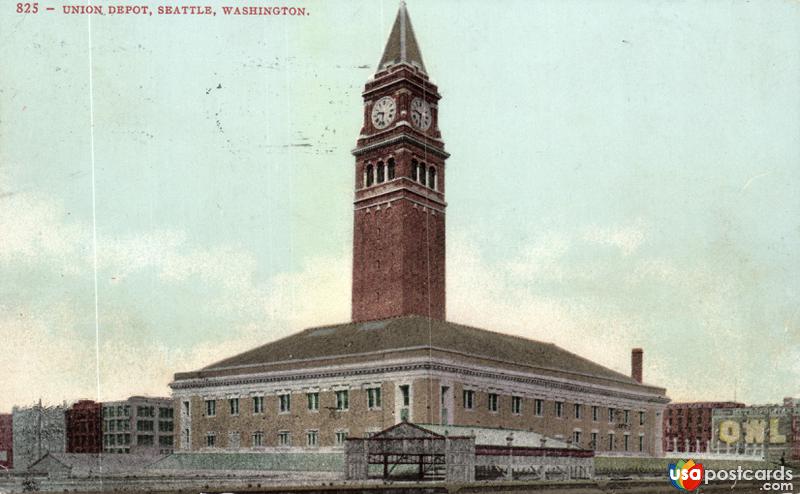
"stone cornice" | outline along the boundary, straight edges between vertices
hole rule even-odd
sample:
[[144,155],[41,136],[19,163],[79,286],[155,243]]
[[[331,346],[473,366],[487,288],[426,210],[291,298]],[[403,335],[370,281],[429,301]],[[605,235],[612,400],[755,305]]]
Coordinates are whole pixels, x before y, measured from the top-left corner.
[[332,368],[306,369],[301,372],[285,373],[269,373],[211,378],[197,378],[169,383],[173,390],[198,390],[215,387],[240,386],[298,381],[349,378],[373,375],[403,373],[422,371],[429,373],[443,373],[476,378],[495,380],[499,382],[535,386],[570,393],[589,394],[627,400],[657,404],[666,404],[670,399],[656,393],[637,393],[600,386],[595,386],[540,376],[506,372],[484,368],[477,368],[438,361],[423,359],[423,360],[393,363],[382,366],[365,366],[345,368]]
[[409,143],[424,149],[429,153],[443,159],[447,159],[451,155],[442,149],[432,146],[417,138],[406,134],[400,134],[364,146],[355,148],[350,152],[355,156],[360,156],[369,152],[375,149],[399,143]]

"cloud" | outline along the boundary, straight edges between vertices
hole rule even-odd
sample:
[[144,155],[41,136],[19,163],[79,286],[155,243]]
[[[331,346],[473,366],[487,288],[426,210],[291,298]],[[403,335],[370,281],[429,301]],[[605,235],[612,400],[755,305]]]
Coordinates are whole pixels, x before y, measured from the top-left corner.
[[[0,410],[44,398],[51,403],[83,398],[120,399],[132,394],[165,395],[174,372],[196,369],[311,325],[345,321],[349,318],[350,259],[346,252],[312,259],[296,272],[279,273],[265,279],[257,279],[258,263],[253,254],[229,242],[199,247],[184,231],[164,230],[118,236],[98,234],[99,338],[95,338],[92,241],[91,225],[68,214],[60,203],[41,195],[24,191],[3,196],[0,211],[0,230],[5,234],[0,246],[0,277],[7,281],[0,286],[0,326],[6,346],[15,350],[0,355],[0,368],[7,369]],[[0,175],[1,190],[8,190],[5,179]]]
[[621,250],[625,255],[629,255],[635,252],[646,239],[646,233],[640,220],[636,225],[614,228],[604,228],[597,226],[593,226],[586,228],[583,234],[583,240],[599,245],[603,245],[615,247]]
[[[174,372],[196,369],[306,327],[349,320],[351,260],[347,251],[311,258],[297,270],[260,278],[258,257],[233,243],[199,246],[185,231],[163,230],[118,236],[98,235],[99,339],[95,339],[93,272],[90,225],[70,216],[59,203],[38,194],[19,192],[1,197],[0,229],[10,240],[0,242],[0,274],[6,282],[0,286],[0,330],[6,346],[14,350],[0,355],[0,368],[7,369],[0,409],[37,400],[40,396],[51,403],[82,398],[120,399],[132,394],[165,395]],[[465,232],[448,231],[448,318],[454,321],[550,342],[625,374],[629,373],[631,347],[645,347],[645,381],[667,387],[671,396],[678,399],[732,399],[734,383],[744,396],[787,395],[800,390],[786,388],[800,373],[796,313],[781,318],[780,338],[764,338],[767,321],[742,303],[748,300],[748,273],[729,269],[726,263],[671,258],[640,247],[652,243],[653,232],[642,220],[622,225],[596,225],[544,232],[505,258],[491,260],[481,253],[474,238]],[[758,377],[767,374],[776,376],[767,384]]]
[[60,204],[42,197],[34,193],[23,191],[13,192],[6,179],[0,175],[0,191],[7,191],[0,199],[0,230],[2,237],[0,244],[0,265],[12,263],[34,263],[39,264],[45,261],[57,268],[74,273],[75,269],[73,262],[91,249],[91,233],[87,226],[69,219],[70,215]]

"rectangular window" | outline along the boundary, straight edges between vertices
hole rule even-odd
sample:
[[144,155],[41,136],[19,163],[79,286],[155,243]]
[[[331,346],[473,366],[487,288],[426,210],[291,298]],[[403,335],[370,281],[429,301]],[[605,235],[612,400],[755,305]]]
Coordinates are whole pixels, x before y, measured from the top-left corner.
[[213,433],[209,433],[206,437],[206,446],[210,448],[215,446],[216,442],[216,438],[214,434]]
[[410,386],[408,385],[402,385],[398,388],[400,388],[402,399],[402,406],[406,407],[410,406]]
[[543,400],[539,399],[535,399],[534,403],[535,413],[536,416],[542,416],[544,407],[543,406]]
[[239,415],[239,398],[231,398],[230,400],[229,398],[230,415],[234,416]]
[[368,408],[372,410],[379,409],[381,408],[381,388],[368,388],[367,391]]
[[154,431],[154,424],[152,420],[141,420],[137,421],[137,431],[148,432],[150,432]]
[[290,400],[290,394],[280,394],[279,397],[279,413],[289,413],[291,405]]
[[307,395],[307,409],[310,411],[319,411],[319,392],[308,392]]
[[498,408],[498,395],[494,393],[490,393],[489,395],[488,393],[488,407],[489,411],[493,412],[497,412]]
[[291,439],[290,432],[286,431],[280,431],[278,434],[278,445],[281,446],[290,446],[291,444]]
[[610,433],[608,437],[608,449],[609,451],[613,451],[614,449],[615,438],[613,433]]
[[318,443],[318,431],[314,430],[309,430],[311,431],[307,431],[306,435],[307,439],[307,446],[310,447],[317,447]]
[[255,396],[252,398],[253,402],[253,413],[256,414],[260,414],[264,412],[264,397],[262,396]]
[[630,410],[624,410],[624,424],[630,424]]
[[641,426],[645,425],[646,416],[646,412],[642,411],[640,411],[639,414],[639,422],[640,426]]
[[563,411],[564,403],[562,402],[555,402],[555,413],[556,417],[563,417]]
[[172,432],[174,429],[174,422],[170,421],[159,421],[159,432]]
[[239,449],[241,445],[241,436],[240,432],[228,432],[228,448],[233,449]]
[[581,419],[582,415],[582,405],[578,404],[574,404],[574,418],[577,419]]
[[183,409],[184,415],[189,416],[190,416],[190,402],[188,401],[183,401]]
[[335,392],[336,400],[336,409],[340,411],[344,411],[349,409],[349,390],[341,390]]
[[609,423],[613,423],[614,421],[615,409],[610,407],[609,409],[608,407],[608,419]]
[[213,400],[207,400],[205,401],[206,407],[206,415],[209,417],[214,417],[216,414],[216,400],[211,399]]
[[252,446],[255,447],[259,447],[263,446],[263,432],[256,432],[252,434]]
[[642,435],[641,434],[638,438],[638,448],[640,452],[643,452],[644,450],[644,436]]
[[172,418],[174,417],[173,408],[161,407],[159,409],[159,418],[165,419]]
[[474,390],[463,390],[463,407],[469,410],[473,409],[474,403]]
[[345,444],[348,435],[348,431],[338,431],[335,433],[335,437],[336,445],[340,446]]
[[592,420],[594,421],[598,421],[599,415],[599,407],[597,406],[592,406]]
[[159,439],[159,446],[164,447],[172,447],[173,445],[173,436],[160,436]]
[[150,435],[141,435],[137,436],[137,445],[144,446],[153,446],[154,444],[154,437]]
[[512,396],[511,407],[512,414],[514,414],[518,415],[522,413],[522,397],[518,396]]
[[624,451],[628,451],[629,449],[629,435],[625,434],[624,437]]
[[597,448],[598,433],[594,432],[592,432],[590,436],[590,448],[594,450],[595,449]]
[[573,433],[572,442],[573,440],[573,445],[578,446],[580,446],[581,438],[581,432],[579,431],[574,431]]

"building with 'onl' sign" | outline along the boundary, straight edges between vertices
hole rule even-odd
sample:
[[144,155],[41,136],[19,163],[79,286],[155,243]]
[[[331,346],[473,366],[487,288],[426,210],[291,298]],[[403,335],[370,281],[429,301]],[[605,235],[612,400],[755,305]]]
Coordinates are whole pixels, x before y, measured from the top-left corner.
[[712,414],[712,427],[713,435],[710,452],[726,454],[765,454],[769,460],[778,461],[800,460],[800,400],[786,398],[783,405],[750,406],[741,408],[715,409]]
[[355,149],[352,314],[351,322],[311,328],[194,371],[177,373],[171,385],[175,402],[179,451],[308,451],[343,450],[347,437],[362,438],[404,421],[436,425],[458,425],[531,431],[603,454],[657,456],[661,454],[662,411],[668,400],[664,388],[642,383],[642,350],[633,350],[631,374],[617,372],[552,344],[450,322],[446,318],[445,263],[446,175],[448,155],[439,126],[440,92],[429,76],[405,6],[402,2],[375,74],[366,84],[363,93],[363,120]]

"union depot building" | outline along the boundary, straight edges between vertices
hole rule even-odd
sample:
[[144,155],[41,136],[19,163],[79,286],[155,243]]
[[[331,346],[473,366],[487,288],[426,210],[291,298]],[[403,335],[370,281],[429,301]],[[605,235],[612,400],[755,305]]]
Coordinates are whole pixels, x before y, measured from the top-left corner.
[[556,441],[603,454],[660,456],[662,412],[668,400],[663,388],[642,383],[642,350],[633,349],[631,375],[622,374],[550,344],[446,321],[445,272],[446,164],[448,157],[438,124],[439,91],[428,75],[405,6],[401,5],[377,70],[364,88],[364,119],[355,150],[352,321],[345,323],[311,328],[191,372],[177,373],[171,385],[177,409],[177,449],[185,451],[334,451],[342,449],[346,439],[367,437],[401,422],[531,431]]

